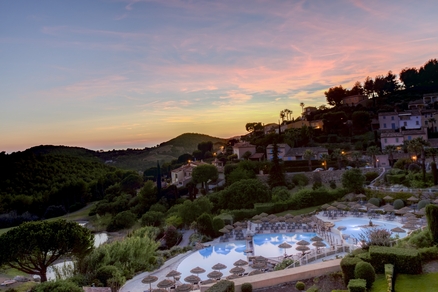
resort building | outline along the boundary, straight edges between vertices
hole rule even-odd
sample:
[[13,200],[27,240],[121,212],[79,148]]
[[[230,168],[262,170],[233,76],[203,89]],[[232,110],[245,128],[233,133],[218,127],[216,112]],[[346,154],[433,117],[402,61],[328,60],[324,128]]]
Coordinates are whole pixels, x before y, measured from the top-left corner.
[[203,164],[208,164],[202,161],[189,161],[187,164],[180,167],[171,171],[171,176],[172,184],[177,185],[177,187],[181,187],[186,186],[187,183],[191,181],[192,177],[192,173],[195,167],[196,167]]
[[242,143],[238,143],[234,144],[233,149],[233,154],[236,154],[238,159],[242,159],[244,154],[249,151],[251,154],[251,155],[255,153],[256,151],[256,146],[246,142],[240,142]]

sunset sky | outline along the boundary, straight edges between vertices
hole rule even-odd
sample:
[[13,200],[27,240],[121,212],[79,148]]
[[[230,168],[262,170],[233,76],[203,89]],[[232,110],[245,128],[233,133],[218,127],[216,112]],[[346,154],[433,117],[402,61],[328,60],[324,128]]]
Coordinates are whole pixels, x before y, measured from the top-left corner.
[[232,1],[126,0],[59,0],[0,1],[0,151],[12,152],[43,144],[78,146],[93,149],[108,149],[141,148],[153,146],[186,132],[202,133],[225,138],[245,133],[245,124],[249,122],[277,123],[281,109],[292,109],[294,118],[301,113],[300,102],[308,106],[319,106],[326,103],[324,91],[333,86],[342,85],[349,88],[357,81],[392,71],[397,74],[405,67],[420,67],[430,59],[438,57],[438,2],[402,0],[372,1],[344,0],[274,1],[236,0]]

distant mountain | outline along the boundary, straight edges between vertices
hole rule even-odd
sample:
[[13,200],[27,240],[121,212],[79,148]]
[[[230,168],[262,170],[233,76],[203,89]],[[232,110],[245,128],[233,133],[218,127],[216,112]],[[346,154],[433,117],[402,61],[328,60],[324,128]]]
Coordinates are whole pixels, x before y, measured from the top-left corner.
[[161,143],[158,147],[148,148],[137,150],[133,149],[121,150],[116,150],[104,152],[96,152],[96,155],[111,165],[125,169],[140,171],[143,171],[151,167],[156,166],[157,161],[164,162],[169,162],[177,158],[181,155],[187,153],[192,153],[195,149],[196,151],[198,143],[211,141],[214,146],[214,150],[218,150],[222,146],[226,144],[227,140],[202,134],[192,133],[185,133],[174,138],[166,142]]

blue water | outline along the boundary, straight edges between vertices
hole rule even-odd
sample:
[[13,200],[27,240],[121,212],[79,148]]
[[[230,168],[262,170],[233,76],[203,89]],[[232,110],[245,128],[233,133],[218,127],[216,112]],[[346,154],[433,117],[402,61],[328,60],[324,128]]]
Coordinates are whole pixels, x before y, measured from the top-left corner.
[[[367,229],[359,226],[369,225],[370,219],[366,218],[347,218],[340,221],[335,222],[335,228],[342,226],[346,227],[346,230],[342,230],[342,234],[347,234],[354,238],[359,239],[359,235]],[[373,220],[372,221],[376,228],[382,229],[386,229],[390,232],[390,230],[396,227],[401,227],[402,224],[395,222],[391,222],[380,220]],[[401,238],[405,237],[408,233],[398,233],[399,237]],[[393,233],[394,237],[396,233]]]

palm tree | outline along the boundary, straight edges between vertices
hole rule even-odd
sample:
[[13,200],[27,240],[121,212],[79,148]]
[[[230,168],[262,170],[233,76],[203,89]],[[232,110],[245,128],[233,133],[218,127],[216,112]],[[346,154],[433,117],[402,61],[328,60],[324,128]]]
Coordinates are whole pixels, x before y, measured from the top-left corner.
[[330,156],[327,154],[322,154],[321,156],[321,160],[323,165],[325,169],[326,171],[327,169],[327,161],[330,160]]
[[426,181],[425,158],[426,159],[425,151],[425,147],[430,146],[430,143],[422,138],[423,137],[419,137],[409,141],[407,144],[408,151],[413,153],[418,156],[419,153],[421,156],[421,164],[423,176],[423,181]]
[[431,147],[432,148],[427,148],[426,150],[426,154],[428,157],[432,157],[433,162],[436,163],[435,158],[438,154],[438,149]]
[[303,158],[307,160],[308,160],[309,171],[313,170],[312,169],[312,165],[311,160],[314,156],[315,155],[313,151],[309,149],[306,149],[303,154]]
[[332,155],[333,159],[337,160],[338,165],[338,169],[341,169],[341,162],[344,156],[344,152],[342,151],[340,151],[342,150],[338,148],[333,150]]
[[388,158],[390,166],[391,166],[392,168],[394,159],[393,157],[393,153],[396,152],[397,148],[396,146],[392,145],[387,145],[384,150],[385,153],[388,154]]
[[366,151],[367,151],[367,154],[371,157],[373,164],[374,168],[376,168],[377,167],[376,162],[376,154],[377,156],[380,152],[380,149],[376,146],[369,146]]
[[355,165],[357,168],[359,164],[359,160],[362,156],[362,152],[358,151],[355,151],[350,154],[350,155],[352,159],[355,163]]

